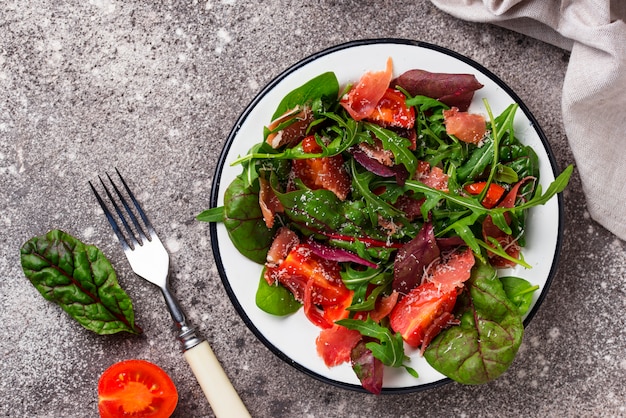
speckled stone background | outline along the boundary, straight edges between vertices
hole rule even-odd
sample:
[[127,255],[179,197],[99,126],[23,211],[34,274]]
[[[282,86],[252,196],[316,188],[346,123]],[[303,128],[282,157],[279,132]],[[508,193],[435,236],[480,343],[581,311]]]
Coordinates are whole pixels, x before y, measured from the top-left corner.
[[[86,183],[117,166],[131,182],[144,188],[139,196],[172,254],[172,285],[190,317],[206,335],[253,417],[455,416],[459,417],[626,416],[626,245],[589,219],[577,174],[564,194],[566,221],[560,266],[546,300],[528,328],[519,354],[509,371],[497,381],[475,388],[453,384],[414,394],[375,396],[338,389],[308,377],[277,358],[254,337],[232,307],[221,284],[211,252],[208,225],[197,222],[193,217],[207,207],[216,159],[238,115],[260,89],[288,66],[323,48],[355,39],[386,37],[409,38],[438,44],[466,55],[492,70],[515,90],[533,112],[546,133],[561,167],[574,162],[565,136],[560,111],[561,88],[568,61],[568,52],[501,28],[463,22],[442,13],[427,1],[312,1],[304,3],[272,0],[255,3],[242,1],[1,0],[0,5],[0,225],[0,417],[97,417],[96,385],[100,373],[115,361],[141,357],[161,365],[172,377],[181,393],[175,417],[212,417],[212,413],[179,350],[170,321],[158,291],[132,274]],[[134,301],[137,319],[145,331],[142,336],[98,336],[84,329],[53,304],[43,299],[21,272],[18,249],[27,239],[58,227],[100,248],[112,259],[122,284]]]

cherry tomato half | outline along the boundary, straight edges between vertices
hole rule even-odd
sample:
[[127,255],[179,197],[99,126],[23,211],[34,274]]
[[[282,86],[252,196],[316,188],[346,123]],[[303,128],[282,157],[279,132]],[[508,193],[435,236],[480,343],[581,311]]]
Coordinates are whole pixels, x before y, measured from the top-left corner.
[[414,108],[406,106],[406,96],[398,90],[388,88],[377,104],[373,113],[366,119],[375,122],[384,127],[394,127],[408,129],[413,129],[416,117]]
[[402,299],[395,305],[390,315],[390,325],[394,331],[400,333],[404,341],[412,347],[417,348],[423,344],[427,344],[454,318],[451,314],[457,299],[457,291],[453,289],[442,293],[435,282],[427,282],[414,288]]
[[177,389],[171,379],[164,370],[154,364],[144,360],[126,360],[115,364],[108,368],[101,376],[98,383],[98,406],[101,417],[105,418],[128,417],[135,417],[166,418],[171,416],[175,409],[178,401]]
[[[346,199],[351,187],[351,180],[344,166],[344,161],[342,155],[337,155],[330,157],[326,157],[302,159],[297,159],[293,160],[292,165],[295,176],[301,179],[306,186],[314,190],[319,189],[325,189],[333,192],[342,201]],[[302,140],[302,148],[307,153],[318,153],[322,152],[322,148],[316,141],[314,136],[308,136]]]

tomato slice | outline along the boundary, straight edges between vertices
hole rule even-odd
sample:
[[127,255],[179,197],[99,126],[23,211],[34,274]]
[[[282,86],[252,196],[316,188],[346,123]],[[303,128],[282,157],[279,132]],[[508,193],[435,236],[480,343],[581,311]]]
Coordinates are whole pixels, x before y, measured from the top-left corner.
[[108,368],[101,376],[98,383],[98,406],[101,418],[134,417],[168,418],[175,410],[178,400],[178,395],[176,387],[165,371],[156,365],[144,360],[126,360],[115,364]]
[[[483,199],[482,204],[486,208],[490,209],[494,207],[498,204],[505,192],[505,189],[501,186],[495,183],[491,183]],[[478,182],[469,184],[464,187],[465,191],[473,195],[477,195],[481,194],[486,186],[487,182]]]
[[383,71],[373,71],[365,73],[356,84],[351,89],[346,96],[340,100],[340,103],[346,110],[354,120],[359,121],[370,116],[374,111],[378,103],[385,93],[392,79],[392,61],[389,57],[386,64],[386,69]]
[[373,112],[367,119],[376,123],[384,127],[392,127],[410,129],[414,127],[415,119],[415,108],[406,106],[406,96],[397,89],[387,88],[383,96],[377,104]]
[[328,328],[333,326],[334,321],[345,318],[349,312],[345,309],[350,306],[353,292],[346,288],[341,278],[339,262],[328,260],[318,256],[311,251],[307,244],[299,244],[292,247],[285,259],[276,267],[266,265],[265,278],[270,284],[278,282],[289,290],[297,300],[303,302],[305,315],[314,324],[323,328]]
[[[336,156],[293,160],[292,165],[294,173],[308,187],[314,190],[321,189],[325,189],[333,192],[342,201],[346,199],[351,187],[351,181],[344,166],[344,161],[341,155]],[[322,152],[322,148],[316,141],[314,136],[308,136],[302,142],[303,150],[307,153],[318,153]]]
[[[437,283],[431,282],[427,282],[414,288],[396,304],[389,317],[391,326],[394,331],[400,333],[404,341],[412,347],[417,348],[424,343],[426,337],[432,339],[439,331],[445,327],[456,302],[457,294],[456,289],[445,292],[440,291]],[[445,323],[438,319],[442,316],[446,319]],[[432,327],[433,323],[438,325],[436,331]]]
[[266,272],[272,283],[279,282],[293,293],[297,300],[304,301],[305,291],[308,283],[312,288],[312,302],[316,305],[332,305],[343,302],[349,295],[349,291],[345,286],[341,278],[339,264],[335,261],[326,260],[312,253],[307,244],[298,244],[293,247],[285,259],[275,268],[267,268]]

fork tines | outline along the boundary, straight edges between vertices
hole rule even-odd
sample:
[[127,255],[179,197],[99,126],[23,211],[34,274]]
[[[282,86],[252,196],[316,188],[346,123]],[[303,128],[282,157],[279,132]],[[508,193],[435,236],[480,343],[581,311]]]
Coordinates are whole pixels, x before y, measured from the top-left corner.
[[[108,206],[89,180],[89,184],[124,250],[130,249],[134,249],[137,245],[141,246],[146,241],[150,241],[155,232],[147,217],[127,184],[121,175],[117,168],[115,170],[123,187],[135,210],[145,225],[142,226],[123,193],[122,193],[108,173],[105,174],[117,198],[117,200],[100,176],[98,177],[108,198],[124,228],[126,235],[123,232]],[[119,204],[123,205],[123,211]]]

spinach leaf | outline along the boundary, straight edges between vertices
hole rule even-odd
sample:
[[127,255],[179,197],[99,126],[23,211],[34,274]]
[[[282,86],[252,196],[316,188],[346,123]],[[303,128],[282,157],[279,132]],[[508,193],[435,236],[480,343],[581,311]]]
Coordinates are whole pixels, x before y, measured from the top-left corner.
[[314,190],[306,189],[283,193],[275,191],[276,195],[284,208],[285,214],[290,220],[311,231],[324,231],[337,230],[341,224],[345,219],[343,215],[342,203],[333,192],[323,189]]
[[59,230],[52,230],[45,235],[32,238],[22,246],[20,252],[22,268],[26,276],[45,299],[56,303],[85,328],[102,335],[120,332],[141,333],[141,329],[135,324],[132,301],[118,283],[116,274],[111,264],[104,254],[95,246],[85,244],[71,235]]
[[458,382],[465,384],[481,384],[493,380],[505,372],[513,361],[521,343],[524,330],[522,320],[517,308],[508,298],[496,273],[495,269],[488,264],[480,263],[472,270],[472,275],[466,285],[469,291],[469,297],[465,294],[462,304],[461,321],[460,325],[449,328],[439,334],[426,349],[424,356],[430,365],[440,372]]
[[273,229],[268,229],[264,221],[258,200],[258,192],[251,186],[246,186],[243,178],[239,176],[231,182],[225,192],[224,201],[224,223],[233,244],[244,256],[260,264],[265,263],[267,252],[273,239],[274,233]]
[[282,316],[291,314],[299,310],[302,305],[298,302],[290,291],[286,288],[280,285],[273,286],[267,283],[264,277],[265,268],[263,269],[257,290],[255,298],[256,305],[263,311],[273,315]]
[[337,100],[339,89],[339,84],[335,74],[332,72],[326,72],[310,80],[301,86],[295,89],[286,95],[279,104],[272,118],[273,120],[281,116],[286,112],[298,106],[301,106],[315,100],[328,101],[333,102]]
[[533,295],[534,292],[539,289],[538,285],[532,286],[527,280],[512,276],[500,277],[505,293],[510,300],[518,309],[519,316],[527,313],[532,303]]
[[220,223],[225,221],[224,207],[220,206],[220,207],[211,208],[203,211],[195,217],[198,221],[207,222],[211,222]]

